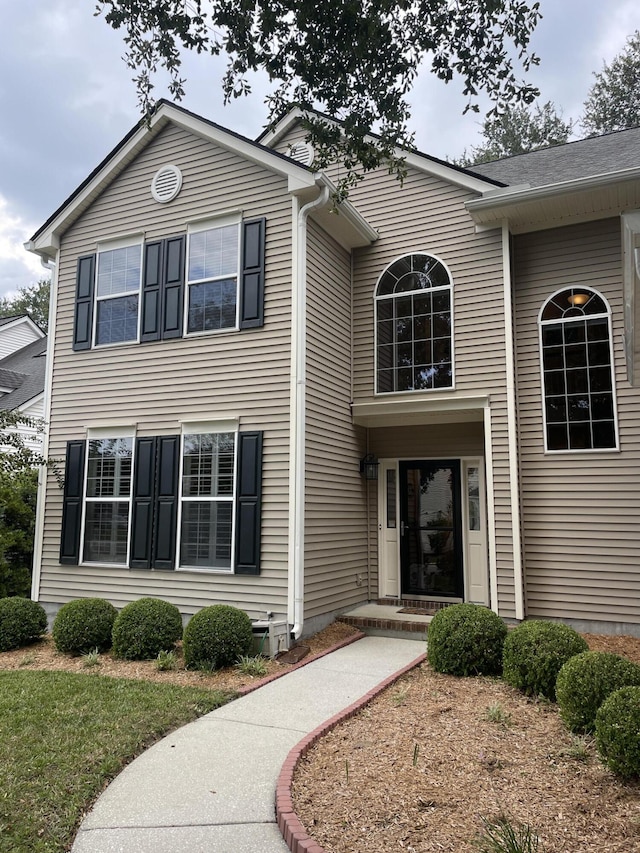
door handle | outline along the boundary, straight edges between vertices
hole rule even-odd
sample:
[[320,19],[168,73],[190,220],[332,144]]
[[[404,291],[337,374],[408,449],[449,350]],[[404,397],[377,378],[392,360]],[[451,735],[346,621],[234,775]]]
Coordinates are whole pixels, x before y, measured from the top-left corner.
[[408,528],[408,524],[407,526],[404,521],[401,521],[400,529],[401,533],[401,536],[404,536],[405,532]]

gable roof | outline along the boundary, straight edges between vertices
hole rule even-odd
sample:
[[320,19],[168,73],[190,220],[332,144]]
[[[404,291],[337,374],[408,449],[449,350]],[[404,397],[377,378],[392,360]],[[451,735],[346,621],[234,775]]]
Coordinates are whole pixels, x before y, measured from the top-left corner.
[[[70,227],[105,189],[167,125],[171,123],[258,164],[287,179],[289,192],[299,194],[317,193],[318,188],[329,183],[324,176],[282,154],[163,99],[158,102],[148,124],[144,119],[137,123],[106,157],[35,233],[24,247],[46,259],[53,258],[57,252],[61,235]],[[341,207],[342,219],[336,238],[344,237],[354,245],[365,245],[375,239],[375,233],[348,202]]]
[[[416,150],[397,149],[397,154],[405,159],[406,163],[419,171],[473,191],[481,193],[493,187],[500,187],[505,185],[500,179],[487,175],[476,173],[475,169],[464,168]],[[341,121],[319,111],[305,110],[296,107],[289,111],[256,138],[261,145],[274,146],[303,121],[307,114],[313,114],[330,123],[340,125]],[[371,132],[370,136],[372,140],[380,137]]]
[[43,337],[31,343],[12,354],[0,360],[0,387],[5,387],[13,389],[0,398],[0,410],[6,410],[10,411],[20,408],[44,392],[46,362],[47,338]]
[[17,326],[21,324],[25,324],[39,337],[45,337],[45,333],[38,324],[34,322],[28,314],[24,313],[25,314],[13,315],[8,317],[0,318],[0,334],[2,329],[13,325]]

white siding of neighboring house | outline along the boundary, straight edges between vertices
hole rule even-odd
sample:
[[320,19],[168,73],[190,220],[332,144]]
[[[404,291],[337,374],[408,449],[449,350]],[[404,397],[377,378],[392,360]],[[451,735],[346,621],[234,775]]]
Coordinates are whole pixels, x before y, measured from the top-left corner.
[[43,335],[36,332],[26,319],[14,321],[16,323],[9,323],[4,326],[0,326],[0,360],[16,352],[31,343],[43,337]]

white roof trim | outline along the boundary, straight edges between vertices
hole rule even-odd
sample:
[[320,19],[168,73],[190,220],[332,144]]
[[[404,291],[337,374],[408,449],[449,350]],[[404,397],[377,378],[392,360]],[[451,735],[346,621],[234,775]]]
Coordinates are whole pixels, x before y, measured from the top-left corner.
[[26,315],[22,315],[17,317],[9,323],[4,324],[0,326],[0,336],[4,330],[12,329],[22,324],[27,324],[37,335],[39,339],[46,337],[44,332],[31,318]]

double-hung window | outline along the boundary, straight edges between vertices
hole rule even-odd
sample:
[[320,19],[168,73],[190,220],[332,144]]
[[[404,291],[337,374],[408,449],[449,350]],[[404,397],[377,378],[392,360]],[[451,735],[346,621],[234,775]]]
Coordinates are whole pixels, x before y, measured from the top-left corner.
[[240,219],[232,218],[190,226],[188,237],[187,262],[187,333],[207,332],[238,328],[238,279],[240,240]]
[[111,344],[138,340],[139,310],[142,263],[142,243],[138,240],[134,242],[109,243],[98,246],[96,282],[96,302],[94,339],[96,345]]
[[183,435],[182,449],[180,548],[179,567],[192,568],[210,568],[231,570],[232,564],[236,437],[235,432],[190,432]]
[[127,565],[131,506],[133,449],[133,438],[129,436],[90,438],[87,443],[86,484],[84,520],[83,560],[90,563],[94,562]]

